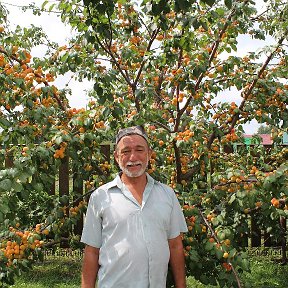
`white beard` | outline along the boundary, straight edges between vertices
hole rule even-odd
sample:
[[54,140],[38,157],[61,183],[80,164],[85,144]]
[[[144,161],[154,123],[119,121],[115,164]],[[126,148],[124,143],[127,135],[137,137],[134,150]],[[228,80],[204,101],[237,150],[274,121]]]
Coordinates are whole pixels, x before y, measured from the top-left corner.
[[[121,162],[120,160],[119,162],[119,166],[123,173],[129,177],[133,178],[138,177],[145,173],[146,169],[148,166],[148,158],[146,162],[147,163],[140,162],[142,161],[138,161],[132,162],[130,161],[126,163],[126,167],[123,166]],[[131,172],[127,167],[129,165],[136,165],[139,164],[141,165],[141,169],[139,171],[135,172]]]

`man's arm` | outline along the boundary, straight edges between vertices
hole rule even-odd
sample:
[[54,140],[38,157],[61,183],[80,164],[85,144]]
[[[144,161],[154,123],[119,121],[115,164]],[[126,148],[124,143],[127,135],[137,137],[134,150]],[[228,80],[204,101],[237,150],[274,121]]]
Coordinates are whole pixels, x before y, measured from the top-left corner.
[[183,248],[182,239],[180,234],[178,237],[171,239],[167,240],[169,241],[170,257],[170,265],[171,267],[176,288],[186,288],[186,281],[185,264]]
[[96,281],[99,268],[99,261],[98,263],[99,257],[99,248],[95,248],[91,246],[87,245],[86,246],[84,251],[84,255],[82,269],[82,273],[81,282],[82,280],[81,288],[95,288]]

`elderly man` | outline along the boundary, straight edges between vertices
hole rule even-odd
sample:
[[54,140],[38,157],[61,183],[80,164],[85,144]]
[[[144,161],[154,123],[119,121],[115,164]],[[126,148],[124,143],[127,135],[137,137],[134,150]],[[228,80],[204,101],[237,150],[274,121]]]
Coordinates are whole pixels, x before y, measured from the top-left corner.
[[185,265],[182,242],[181,233],[187,231],[185,220],[178,201],[173,190],[169,187],[153,179],[146,171],[152,151],[149,146],[147,135],[140,125],[119,130],[116,139],[116,147],[114,156],[121,170],[118,176],[112,181],[100,187],[93,192],[90,198],[81,241],[86,244],[84,255],[82,271],[82,288],[94,288],[97,280],[98,288],[165,288],[168,265],[170,263],[176,287],[181,288],[186,287],[185,274]]

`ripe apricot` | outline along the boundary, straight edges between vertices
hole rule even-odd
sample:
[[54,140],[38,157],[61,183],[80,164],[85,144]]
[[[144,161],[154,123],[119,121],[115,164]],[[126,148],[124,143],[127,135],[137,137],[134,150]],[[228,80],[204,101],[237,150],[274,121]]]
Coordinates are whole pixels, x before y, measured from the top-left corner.
[[[271,201],[272,205],[277,208],[279,208],[280,203],[278,199],[273,198]],[[273,199],[273,203],[272,201]]]
[[227,271],[230,271],[232,268],[231,264],[225,262],[225,263],[222,264],[223,268]]
[[190,244],[191,243],[193,242],[193,238],[192,237],[188,237],[187,240]]
[[262,206],[262,202],[260,201],[259,201],[255,203],[255,206],[259,208],[260,207]]
[[207,216],[207,220],[210,221],[212,221],[210,220],[214,217],[213,216],[212,214],[208,214]]
[[229,257],[229,253],[228,252],[224,252],[223,257],[224,259],[225,257],[225,259]]
[[231,243],[230,239],[225,239],[224,242],[226,246],[229,246]]
[[26,152],[30,149],[29,148],[25,146],[26,147],[23,147],[22,151],[25,152]]
[[164,36],[161,34],[159,35],[155,38],[159,41],[163,40]]
[[223,66],[219,66],[215,69],[219,72],[222,72],[223,70]]
[[48,235],[49,234],[49,230],[47,229],[45,229],[41,232],[45,235]]

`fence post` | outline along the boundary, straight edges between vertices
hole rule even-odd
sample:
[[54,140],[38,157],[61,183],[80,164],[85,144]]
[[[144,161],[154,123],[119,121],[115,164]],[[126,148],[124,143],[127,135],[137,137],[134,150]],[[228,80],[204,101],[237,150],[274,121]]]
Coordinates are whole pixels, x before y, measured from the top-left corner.
[[55,178],[54,176],[54,180],[51,186],[49,191],[48,192],[49,195],[55,195],[56,191],[56,183]]
[[248,233],[242,233],[242,235],[236,239],[237,244],[242,247],[244,247],[242,248],[248,247],[249,243],[248,245],[249,241],[249,237]]
[[110,149],[110,145],[108,144],[104,144],[106,145],[101,145],[101,146],[100,150],[104,157],[104,159],[110,163],[110,158],[111,154]]
[[258,227],[256,217],[258,216],[254,215],[251,215],[251,247],[260,247],[261,245],[261,231]]
[[7,153],[5,156],[5,168],[12,168],[13,166],[13,157],[9,152],[5,152]]
[[50,190],[49,191],[50,196],[51,195],[55,195],[56,189],[56,184],[54,179],[53,185],[52,183]]
[[281,237],[281,242],[282,258],[282,264],[286,264],[287,263],[286,246],[286,236],[287,228],[286,217],[282,217],[284,216],[280,217],[280,221]]
[[[59,197],[66,195],[69,197],[69,158],[70,157],[66,156],[61,160],[61,163],[59,169]],[[62,243],[59,245],[63,248],[67,248],[69,247],[68,243]],[[68,233],[64,233],[62,236],[66,238],[70,235]],[[69,209],[67,206],[67,215],[69,215]]]
[[[73,197],[73,201],[75,201],[75,205],[78,205],[80,201],[76,201],[77,200],[81,194],[82,196],[83,194],[83,179],[79,180],[79,179],[81,176],[78,171],[73,171],[73,191],[74,195]],[[83,226],[83,216],[82,214],[80,218],[74,226],[74,234],[76,235],[80,235],[82,234]]]
[[67,156],[65,156],[62,160],[61,164],[59,168],[59,196],[61,196],[65,195],[69,196],[69,157]]
[[272,243],[270,234],[265,231],[264,234],[264,247],[271,247],[273,246]]

